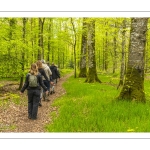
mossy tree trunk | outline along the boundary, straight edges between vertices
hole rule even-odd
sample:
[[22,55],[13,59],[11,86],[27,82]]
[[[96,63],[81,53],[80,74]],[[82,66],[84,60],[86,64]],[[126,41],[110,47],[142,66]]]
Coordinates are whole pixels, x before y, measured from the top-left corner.
[[130,36],[129,51],[128,62],[124,85],[118,98],[120,99],[124,99],[128,100],[135,101],[145,102],[144,83],[144,56],[145,51],[146,35],[148,18],[131,18],[131,29]]
[[96,68],[95,53],[95,21],[94,19],[90,19],[88,22],[88,32],[87,39],[88,55],[88,70],[87,77],[85,81],[86,82],[90,83],[97,82],[101,82],[98,78]]
[[86,61],[87,47],[87,21],[86,23],[87,18],[83,18],[83,24],[82,31],[83,29],[82,34],[82,41],[81,45],[82,43],[81,47],[81,51],[80,66],[79,77],[86,77],[87,75]]

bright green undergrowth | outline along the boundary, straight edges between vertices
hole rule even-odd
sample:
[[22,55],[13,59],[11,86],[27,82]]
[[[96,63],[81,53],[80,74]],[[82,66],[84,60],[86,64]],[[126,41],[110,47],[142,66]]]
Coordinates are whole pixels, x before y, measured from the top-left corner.
[[147,102],[145,104],[126,101],[117,101],[116,98],[121,91],[116,89],[119,79],[115,76],[104,74],[100,74],[99,78],[103,83],[84,83],[85,79],[81,78],[76,78],[72,77],[68,79],[68,81],[64,83],[64,87],[67,93],[53,102],[52,106],[57,107],[57,111],[53,111],[50,115],[52,118],[52,122],[45,127],[48,132],[150,132],[150,90],[150,81],[148,80],[145,81],[145,90]]

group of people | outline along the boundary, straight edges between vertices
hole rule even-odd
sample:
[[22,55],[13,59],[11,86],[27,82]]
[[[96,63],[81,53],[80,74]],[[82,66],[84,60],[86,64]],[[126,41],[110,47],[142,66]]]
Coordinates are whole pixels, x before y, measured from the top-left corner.
[[49,101],[49,95],[55,93],[55,86],[57,83],[57,79],[59,78],[60,80],[60,73],[57,66],[53,63],[50,65],[44,60],[39,60],[35,63],[31,64],[30,70],[26,76],[25,82],[21,90],[20,91],[21,95],[27,88],[28,102],[28,118],[34,120],[38,119],[37,118],[38,108],[42,106],[42,100],[45,101]]

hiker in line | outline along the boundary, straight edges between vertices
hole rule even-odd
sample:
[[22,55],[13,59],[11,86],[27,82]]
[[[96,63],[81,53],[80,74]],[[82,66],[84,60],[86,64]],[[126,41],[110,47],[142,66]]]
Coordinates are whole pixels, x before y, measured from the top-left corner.
[[[45,78],[47,82],[51,82],[50,81],[45,72],[43,68],[42,69],[42,64],[41,60],[38,60],[36,63],[38,67],[38,71],[41,73],[42,77],[43,77]],[[39,104],[40,108],[42,106],[42,102],[41,102],[43,95],[43,88],[41,88],[40,100]],[[43,79],[43,78],[42,78],[42,79]]]
[[60,80],[60,71],[57,65],[55,65],[57,69],[58,75],[56,79],[56,85],[59,77]]
[[41,86],[46,92],[46,94],[48,94],[48,90],[46,86],[44,85],[41,74],[38,72],[38,68],[36,64],[37,63],[33,63],[31,66],[29,73],[26,75],[26,79],[24,84],[20,92],[21,94],[24,93],[25,89],[29,90],[28,91],[27,94],[28,92],[28,118],[34,120],[36,120],[37,119],[38,107],[40,99],[40,94]]
[[[43,80],[44,84],[47,88],[50,94],[50,83],[49,80],[50,82],[50,77],[52,74],[51,70],[50,69],[46,63],[45,60],[41,60],[42,64],[42,68],[43,68],[45,72],[47,77],[48,77],[49,81],[47,81],[43,76]],[[43,98],[44,102],[45,100],[49,101],[48,97],[49,93],[48,95],[45,94],[45,90],[43,90]]]
[[56,93],[55,92],[56,79],[59,78],[60,80],[60,76],[54,63],[52,63],[52,66],[51,64],[50,68],[52,72],[52,76],[53,84],[51,86],[51,90],[50,94]]

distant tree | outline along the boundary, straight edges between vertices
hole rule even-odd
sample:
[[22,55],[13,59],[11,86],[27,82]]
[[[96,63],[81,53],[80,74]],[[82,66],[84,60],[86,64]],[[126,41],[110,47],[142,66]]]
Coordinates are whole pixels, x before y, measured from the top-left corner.
[[[26,37],[26,28],[27,18],[22,18],[23,26],[22,31],[22,35],[24,46],[26,43],[25,39]],[[23,47],[21,55],[22,59],[21,66],[22,71],[24,72],[25,68],[24,67],[25,63],[24,65],[25,59],[25,48]],[[24,78],[24,77],[23,73],[20,79],[19,91],[22,87]]]
[[119,88],[119,86],[122,86],[124,81],[125,67],[125,54],[126,40],[126,35],[125,37],[126,33],[126,19],[124,19],[122,23],[122,29],[123,27],[122,34],[122,46],[121,59],[121,63],[120,76],[120,80],[117,88]]
[[123,87],[118,98],[120,99],[124,99],[128,100],[145,102],[144,83],[144,66],[145,62],[144,61],[145,51],[146,35],[148,18],[131,18],[131,29],[130,36],[129,51],[127,69],[125,78],[125,82]]
[[38,43],[39,47],[38,54],[38,59],[41,60],[39,59],[44,59],[44,44],[43,46],[44,43],[43,38],[44,24],[45,18],[39,18],[39,35],[38,39],[39,37]]

